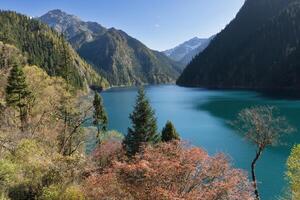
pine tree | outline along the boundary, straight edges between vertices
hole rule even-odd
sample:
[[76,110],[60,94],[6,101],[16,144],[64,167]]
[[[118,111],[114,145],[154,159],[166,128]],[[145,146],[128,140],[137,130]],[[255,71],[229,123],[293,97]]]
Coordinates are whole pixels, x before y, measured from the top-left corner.
[[8,77],[8,81],[6,89],[6,99],[7,105],[15,108],[18,109],[20,115],[21,127],[22,132],[26,129],[28,122],[29,100],[33,99],[32,98],[32,95],[28,88],[27,84],[26,83],[26,78],[22,69],[19,65],[15,64],[12,68],[10,72],[10,76]]
[[62,69],[61,70],[62,76],[65,77],[66,81],[68,85],[71,85],[71,79],[70,75],[71,69],[71,62],[72,62],[69,54],[67,45],[63,39],[63,36],[61,36],[61,44],[62,48],[61,57],[62,55],[61,65]]
[[93,124],[97,127],[97,138],[101,137],[100,136],[101,131],[105,131],[107,130],[108,122],[108,117],[106,112],[104,108],[103,102],[101,96],[96,92],[95,92],[93,104],[94,108],[93,120]]
[[157,132],[157,125],[154,111],[151,107],[149,101],[146,97],[145,92],[143,88],[140,88],[138,92],[136,103],[134,107],[134,111],[130,114],[130,119],[132,124],[132,128],[128,128],[128,133],[126,136],[123,144],[128,156],[132,156],[139,152],[142,145],[142,144],[147,143],[155,142],[158,135]]
[[173,140],[180,140],[180,137],[175,128],[173,124],[171,123],[173,122],[168,121],[162,131],[161,141],[162,140],[164,142],[169,142]]
[[[4,44],[3,43],[0,51],[0,69],[2,68],[6,68],[7,66],[7,56],[6,49]],[[1,47],[1,42],[0,45]]]

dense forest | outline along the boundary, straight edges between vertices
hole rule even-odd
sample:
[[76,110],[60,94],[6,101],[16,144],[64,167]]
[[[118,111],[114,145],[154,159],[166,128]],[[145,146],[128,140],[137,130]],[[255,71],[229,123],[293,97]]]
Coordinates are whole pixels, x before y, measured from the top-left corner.
[[299,64],[299,60],[295,57],[299,57],[300,21],[300,5],[298,0],[247,0],[244,5],[235,18],[223,31],[218,34],[207,49],[193,60],[180,77],[177,82],[179,85],[192,86],[200,86],[216,88],[269,88],[273,89],[278,88],[300,88],[299,75],[300,77]]
[[64,78],[77,88],[83,88],[88,85],[93,85],[93,84],[104,87],[108,86],[107,81],[99,76],[87,63],[83,61],[65,40],[64,37],[40,22],[29,18],[29,17],[9,11],[0,11],[0,41],[4,42],[4,43],[13,45],[21,51],[27,59],[28,64],[32,65],[36,65],[43,68],[50,76],[60,76]]
[[109,29],[105,34],[91,42],[83,45],[78,51],[80,55],[94,66],[96,70],[97,70],[106,77],[109,82],[114,85],[133,85],[150,84],[169,83],[174,82],[179,75],[179,69],[174,69],[172,65],[173,62],[163,54],[150,50],[136,40],[130,37],[126,33],[113,29]]

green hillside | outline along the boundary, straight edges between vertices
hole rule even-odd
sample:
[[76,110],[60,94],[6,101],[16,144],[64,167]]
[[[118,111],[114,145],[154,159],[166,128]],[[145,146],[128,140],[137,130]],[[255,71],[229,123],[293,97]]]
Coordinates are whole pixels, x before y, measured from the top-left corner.
[[103,87],[107,87],[107,82],[96,73],[88,64],[84,62],[65,40],[63,37],[46,25],[38,21],[17,13],[9,11],[0,11],[0,40],[1,42],[13,45],[20,49],[27,58],[30,65],[36,65],[44,69],[49,75],[56,76],[60,76],[66,79],[71,84],[77,88],[83,88],[87,86],[87,84],[91,85],[95,84]]
[[106,77],[109,82],[114,85],[130,85],[153,84],[166,83],[175,82],[175,81],[179,74],[178,69],[172,68],[177,65],[164,55],[160,53],[151,50],[141,43],[123,32],[115,29],[109,29],[105,34],[93,41],[85,44],[78,50],[79,54],[90,63],[102,74]]

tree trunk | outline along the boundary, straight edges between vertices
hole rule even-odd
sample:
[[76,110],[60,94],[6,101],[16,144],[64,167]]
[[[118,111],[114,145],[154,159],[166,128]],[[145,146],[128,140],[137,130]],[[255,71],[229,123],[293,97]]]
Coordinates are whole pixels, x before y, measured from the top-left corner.
[[100,134],[100,128],[98,123],[97,126],[97,133],[96,138],[100,140],[100,136],[101,132]]
[[254,159],[251,164],[252,182],[253,181],[255,195],[257,200],[260,200],[260,198],[258,190],[256,178],[255,171],[255,167],[256,163],[259,158],[261,154],[263,149],[261,148],[259,148]]
[[25,107],[21,107],[20,105],[19,110],[19,112],[21,125],[20,130],[24,133],[22,134],[26,134],[27,132],[28,122],[28,118],[27,111]]

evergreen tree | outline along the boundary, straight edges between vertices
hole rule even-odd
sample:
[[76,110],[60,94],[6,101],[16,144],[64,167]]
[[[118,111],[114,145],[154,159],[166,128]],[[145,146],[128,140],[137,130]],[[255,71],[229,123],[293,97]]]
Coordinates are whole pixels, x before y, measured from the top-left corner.
[[173,140],[180,140],[180,137],[175,128],[173,124],[171,123],[173,122],[168,121],[162,131],[161,141],[162,140],[164,142],[169,142]]
[[151,107],[149,101],[146,97],[145,92],[143,88],[140,88],[138,92],[136,103],[134,107],[134,111],[130,114],[130,119],[132,124],[132,128],[128,128],[128,133],[125,138],[124,143],[124,147],[126,151],[128,156],[132,156],[139,152],[142,144],[147,143],[156,142],[157,136],[158,138],[156,120],[154,111]]
[[6,99],[7,105],[15,108],[18,109],[20,116],[21,126],[21,130],[24,131],[27,126],[28,122],[29,100],[31,99],[32,95],[30,91],[28,89],[26,82],[26,78],[22,69],[19,65],[15,64],[11,70],[6,89]]
[[103,102],[101,96],[96,92],[95,92],[93,104],[94,108],[93,120],[93,124],[97,127],[97,138],[99,138],[101,131],[105,131],[107,130],[108,122],[108,117],[106,112],[104,108]]
[[63,36],[61,36],[61,40],[62,52],[61,54],[62,58],[61,68],[62,68],[61,72],[63,76],[66,80],[68,85],[71,84],[71,79],[70,75],[71,69],[72,61],[68,51],[68,47],[64,40],[63,41]]

